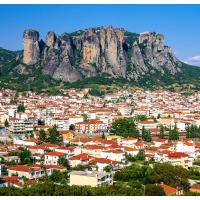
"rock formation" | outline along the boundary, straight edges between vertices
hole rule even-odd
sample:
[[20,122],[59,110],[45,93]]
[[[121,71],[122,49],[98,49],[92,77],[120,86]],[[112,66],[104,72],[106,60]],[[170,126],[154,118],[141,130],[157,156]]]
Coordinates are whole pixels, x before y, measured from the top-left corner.
[[129,33],[121,28],[103,27],[98,28],[93,28],[82,30],[71,34],[63,33],[60,37],[53,32],[48,32],[44,42],[39,42],[39,32],[32,30],[26,30],[23,35],[24,41],[24,49],[23,62],[28,65],[32,65],[40,61],[43,73],[51,76],[56,79],[71,82],[76,81],[85,77],[89,77],[104,73],[111,75],[113,77],[122,77],[131,80],[137,80],[146,75],[157,72],[161,75],[167,72],[173,75],[181,71],[181,63],[178,61],[170,48],[164,45],[164,36],[161,34],[151,33],[147,32],[139,34]]
[[25,30],[23,34],[24,51],[23,56],[23,62],[28,65],[32,65],[36,63],[38,61],[40,54],[40,49],[38,39],[39,41],[39,34],[38,32],[34,30],[28,29],[29,30]]

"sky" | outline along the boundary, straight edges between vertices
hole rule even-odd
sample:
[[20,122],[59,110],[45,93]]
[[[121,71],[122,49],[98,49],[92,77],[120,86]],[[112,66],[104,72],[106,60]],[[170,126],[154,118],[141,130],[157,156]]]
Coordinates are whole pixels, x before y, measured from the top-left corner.
[[0,5],[0,47],[1,47],[11,50],[21,50],[23,47],[22,38],[23,30],[31,28],[40,32],[40,39],[44,39],[48,31],[53,31],[58,34],[62,34],[64,32],[71,32],[82,29],[92,27],[112,25],[114,27],[118,27],[123,28],[129,31],[138,33],[148,31],[162,33],[165,38],[165,44],[172,47],[177,57],[181,60],[188,63],[200,66],[200,5]]

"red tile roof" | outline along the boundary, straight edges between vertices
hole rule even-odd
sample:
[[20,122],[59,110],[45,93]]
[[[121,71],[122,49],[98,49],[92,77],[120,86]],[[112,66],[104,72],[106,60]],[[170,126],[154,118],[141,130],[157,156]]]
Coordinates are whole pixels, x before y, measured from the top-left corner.
[[45,155],[52,156],[56,156],[61,157],[59,156],[64,156],[65,154],[61,152],[49,152],[45,153]]
[[86,145],[82,148],[94,150],[95,149],[105,149],[105,147],[100,145]]
[[88,160],[93,158],[95,158],[85,153],[80,154],[75,156],[70,157],[68,160]]
[[188,155],[184,153],[180,152],[172,152],[168,154],[169,159],[170,158],[174,158],[187,157]]
[[3,181],[8,182],[15,183],[19,181],[18,176],[4,176],[2,179]]
[[193,185],[192,185],[191,189],[200,190],[200,184],[195,184]]
[[18,171],[24,172],[39,171],[40,169],[40,167],[35,167],[23,165],[14,165],[16,166],[12,166],[8,167],[9,170]]
[[75,146],[65,147],[67,146],[62,146],[55,149],[65,150],[69,150],[70,151],[76,149],[76,147]]
[[159,185],[163,188],[166,195],[172,195],[176,193],[178,191],[176,189],[168,185],[162,184]]

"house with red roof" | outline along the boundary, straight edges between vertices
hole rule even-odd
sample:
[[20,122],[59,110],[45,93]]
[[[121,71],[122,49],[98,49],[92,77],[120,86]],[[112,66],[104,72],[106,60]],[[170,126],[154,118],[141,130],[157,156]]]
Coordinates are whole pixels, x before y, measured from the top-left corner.
[[108,125],[105,123],[99,120],[93,119],[91,119],[91,120],[83,122],[79,122],[75,123],[75,128],[78,132],[83,133],[87,133],[89,134],[94,132],[98,132],[107,131],[107,129]]
[[183,152],[188,154],[192,156],[195,156],[195,145],[193,141],[189,141],[186,140],[182,141],[178,141],[175,146],[175,150],[178,152]]
[[81,151],[80,148],[79,148],[75,146],[71,146],[67,147],[66,146],[62,146],[57,148],[56,147],[55,152],[60,152],[66,154],[66,158],[67,158],[71,157],[75,155],[75,153],[77,153],[76,149],[79,149],[79,153]]
[[192,167],[192,164],[193,160],[191,160],[188,156],[188,154],[181,152],[172,152],[168,154],[168,162],[172,164],[173,165],[179,165],[185,168]]
[[163,183],[159,184],[159,187],[160,185],[163,189],[167,197],[168,196],[173,196],[180,195],[180,192],[175,188],[170,186]]
[[104,171],[104,168],[107,166],[112,166],[110,167],[114,170],[115,169],[119,169],[120,165],[120,163],[116,161],[104,158],[94,158],[89,161],[90,164],[94,164],[97,168],[97,171]]
[[101,157],[104,158],[116,161],[121,163],[125,163],[125,153],[123,151],[113,150],[105,150],[101,152]]
[[90,160],[94,158],[95,157],[88,155],[90,154],[85,153],[81,153],[81,154],[76,155],[69,158],[68,157],[69,165],[72,167],[74,167],[78,165],[88,165]]
[[[12,177],[14,175],[15,175],[20,178],[26,177],[28,179],[36,179],[40,178],[46,174],[49,175],[51,175],[53,172],[54,169],[63,171],[66,170],[63,166],[55,165],[39,165],[35,164],[31,166],[23,165],[17,165],[9,166],[8,169],[8,177]],[[9,178],[11,179],[13,178]]]
[[82,149],[82,152],[85,153],[89,154],[95,157],[100,157],[102,151],[107,149],[107,148],[101,145],[84,145]]
[[142,121],[138,123],[138,127],[141,131],[143,127],[146,129],[153,129],[157,128],[159,124],[157,124],[159,123],[154,121],[154,120],[144,120],[146,121]]
[[16,165],[8,167],[8,176],[17,175],[19,177],[25,177],[29,179],[34,179],[39,178],[45,175],[44,173],[45,172],[41,170],[41,167],[35,167],[23,165]]
[[199,193],[200,193],[200,184],[193,184],[190,189],[190,192]]
[[146,142],[142,141],[139,141],[135,143],[134,144],[132,147],[137,149],[141,149],[139,150],[147,148],[148,146]]
[[137,155],[139,153],[139,149],[135,148],[127,147],[123,147],[125,153],[129,154],[133,156]]

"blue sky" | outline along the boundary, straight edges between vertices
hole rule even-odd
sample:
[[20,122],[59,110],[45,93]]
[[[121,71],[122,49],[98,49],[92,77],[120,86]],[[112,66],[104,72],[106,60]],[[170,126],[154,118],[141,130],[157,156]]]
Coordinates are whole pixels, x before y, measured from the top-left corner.
[[24,29],[31,28],[38,30],[40,33],[40,38],[44,38],[48,31],[54,31],[58,34],[65,32],[72,32],[80,29],[105,25],[112,25],[115,27],[121,27],[132,32],[136,32],[153,31],[163,33],[165,37],[165,43],[172,47],[178,58],[184,61],[194,64],[200,65],[200,27],[199,23],[200,19],[200,5],[0,5],[0,46],[12,50],[22,49],[22,34]]

